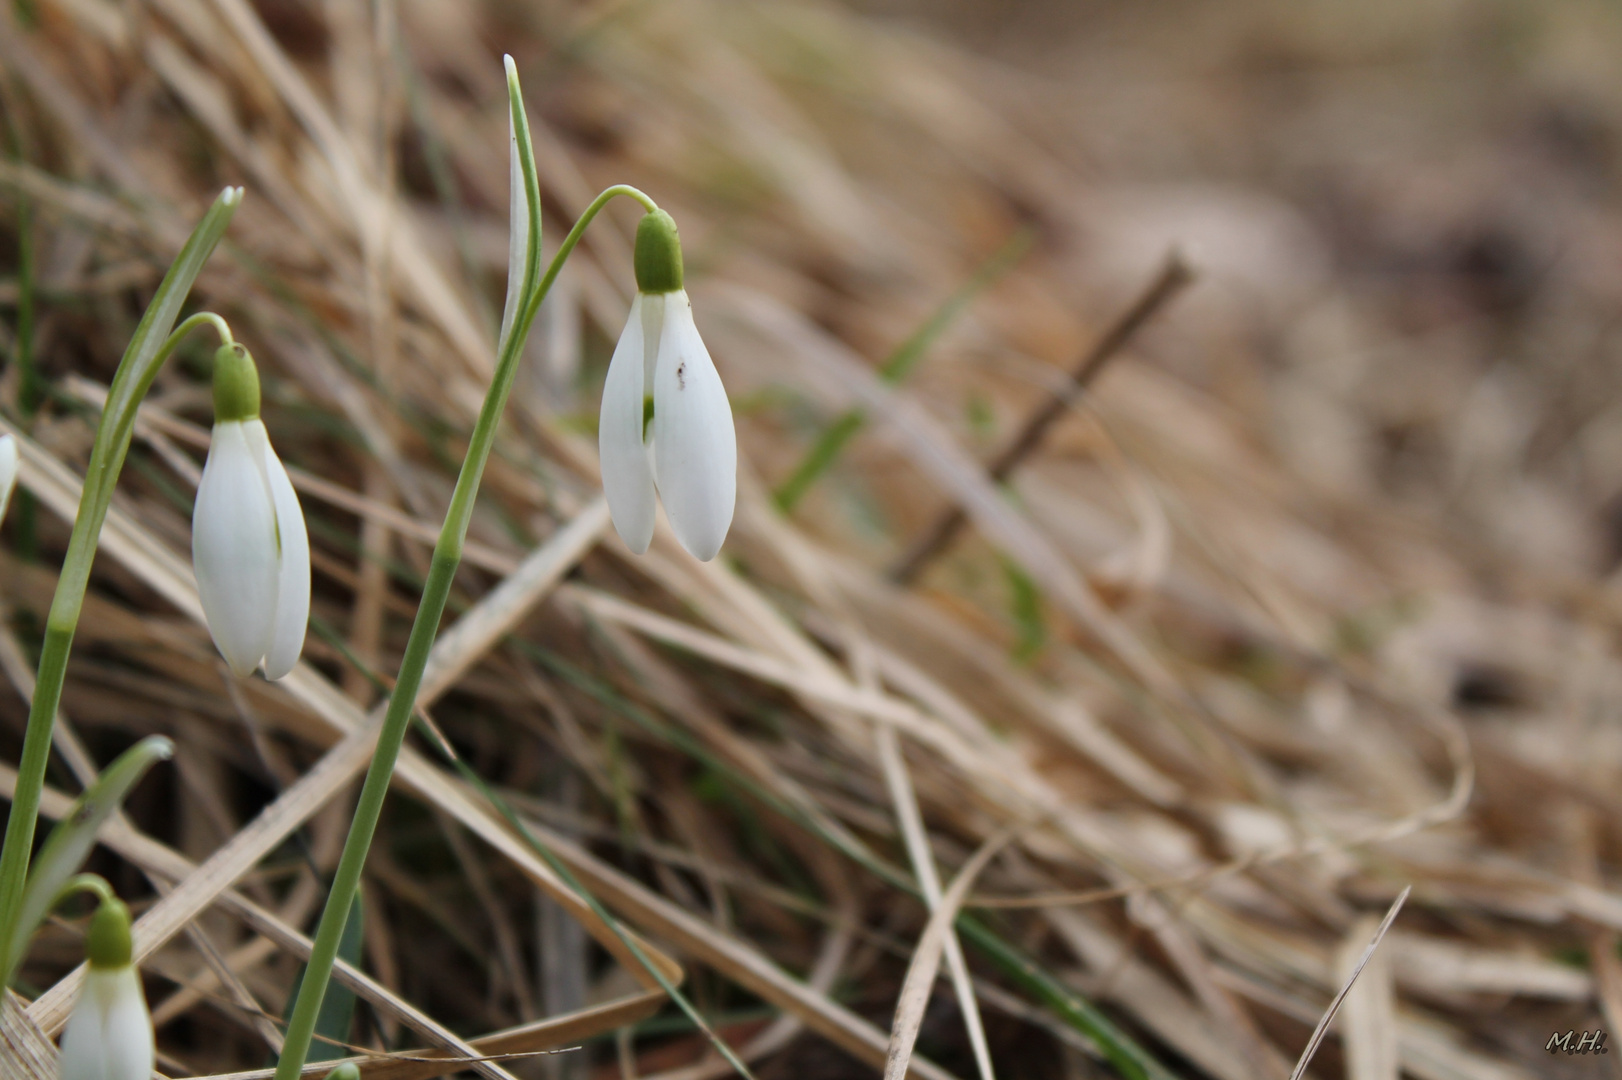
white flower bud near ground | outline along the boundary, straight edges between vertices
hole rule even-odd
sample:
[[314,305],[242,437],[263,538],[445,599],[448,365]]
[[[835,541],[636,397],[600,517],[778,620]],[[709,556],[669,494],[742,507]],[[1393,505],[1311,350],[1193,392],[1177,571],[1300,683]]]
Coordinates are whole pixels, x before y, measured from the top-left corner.
[[16,481],[19,469],[19,454],[15,438],[9,434],[0,437],[0,521],[3,521]]
[[[737,452],[731,407],[717,371],[698,332],[682,281],[681,254],[674,223],[662,210],[647,214],[638,229],[635,261],[639,292],[612,358],[604,389],[599,427],[599,445],[603,483],[615,528],[634,553],[642,554],[651,542],[658,499],[662,501],[676,538],[691,555],[705,562],[715,557],[725,539],[735,509]],[[652,419],[646,419],[651,398]]]
[[59,1080],[149,1080],[155,1065],[154,1030],[137,970],[131,962],[131,945],[128,908],[112,898],[103,902],[93,919],[87,939],[88,972],[62,1038],[59,1065]]
[[216,422],[208,456],[193,510],[193,559],[200,598],[212,637],[234,674],[245,678],[262,665],[267,679],[279,679],[291,671],[302,651],[310,606],[310,556],[306,525],[296,494],[258,416],[258,385],[251,358],[238,346],[226,346],[217,353],[215,383]]

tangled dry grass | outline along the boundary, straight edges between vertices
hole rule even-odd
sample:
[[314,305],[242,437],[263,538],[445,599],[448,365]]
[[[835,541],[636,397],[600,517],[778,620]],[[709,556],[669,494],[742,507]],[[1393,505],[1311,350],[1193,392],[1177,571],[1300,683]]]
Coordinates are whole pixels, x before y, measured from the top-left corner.
[[[231,682],[203,629],[187,560],[189,509],[209,417],[205,350],[180,358],[150,397],[106,534],[66,690],[50,813],[124,744],[161,730],[180,748],[108,832],[96,865],[131,900],[166,1076],[239,1074],[268,1060],[349,807],[490,360],[507,247],[503,50],[517,57],[530,99],[551,247],[599,187],[625,181],[651,192],[682,224],[696,313],[738,410],[742,465],[738,519],[721,560],[695,565],[663,531],[643,559],[618,545],[596,487],[593,405],[630,290],[629,210],[594,226],[541,313],[422,700],[431,723],[668,969],[763,1078],[873,1074],[928,910],[906,886],[922,860],[950,882],[978,850],[990,859],[963,900],[984,933],[964,940],[992,1057],[1004,1077],[1114,1076],[1098,1046],[1120,1034],[1173,1076],[1281,1080],[1394,897],[1411,899],[1348,998],[1310,1074],[1368,1080],[1603,1076],[1612,1059],[1546,1056],[1551,1031],[1622,1029],[1616,522],[1622,467],[1622,382],[1617,364],[1615,16],[1580,5],[1219,5],[1209,12],[1031,4],[1019,20],[964,8],[953,36],[843,7],[742,3],[604,4],[325,0],[32,0],[0,15],[5,353],[0,427],[26,436],[24,488],[0,550],[3,759],[16,760],[34,652],[102,394],[141,306],[198,211],[226,183],[249,195],[194,297],[229,318],[265,371],[266,419],[301,492],[315,547],[316,604],[305,664],[282,685]],[[480,1075],[718,1077],[728,1073],[623,947],[427,739],[409,747],[367,874],[350,1043],[371,1078],[445,1075],[428,1056],[520,1055],[477,1063]],[[1199,275],[999,487],[984,468],[1177,244]],[[13,1060],[43,1077],[72,992],[82,924],[62,919],[37,944],[5,1028]],[[944,976],[918,1021],[921,1077],[975,1074],[958,1000]],[[887,570],[952,505],[971,527],[907,586]],[[854,433],[788,514],[773,496],[836,424]],[[1021,67],[989,54],[1038,41]]]

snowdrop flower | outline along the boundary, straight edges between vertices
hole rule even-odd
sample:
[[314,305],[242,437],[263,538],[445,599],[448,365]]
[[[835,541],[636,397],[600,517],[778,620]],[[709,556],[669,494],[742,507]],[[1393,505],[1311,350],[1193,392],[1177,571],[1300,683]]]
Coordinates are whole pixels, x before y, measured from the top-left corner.
[[15,485],[19,469],[19,460],[17,444],[15,438],[9,434],[0,437],[0,520],[4,519],[9,500]]
[[644,216],[636,233],[635,268],[639,291],[611,360],[603,392],[599,439],[603,484],[615,528],[634,553],[646,552],[654,529],[657,501],[662,500],[672,528],[681,545],[696,558],[707,562],[718,553],[731,522],[735,506],[737,449],[732,414],[724,387],[694,323],[690,302],[682,286],[682,258],[675,223],[667,213],[657,210]]
[[259,418],[259,381],[251,356],[239,345],[231,344],[216,352],[214,382],[215,422],[209,453],[195,501],[193,524],[193,558],[200,599],[213,640],[236,676],[245,678],[262,665],[267,679],[276,680],[289,673],[299,658],[304,641],[310,606],[310,552],[304,518],[295,492]]
[[122,902],[111,898],[103,901],[92,920],[87,940],[88,972],[62,1038],[59,1065],[59,1080],[150,1080],[155,1062],[154,1031],[138,973],[131,961],[132,954],[129,911]]

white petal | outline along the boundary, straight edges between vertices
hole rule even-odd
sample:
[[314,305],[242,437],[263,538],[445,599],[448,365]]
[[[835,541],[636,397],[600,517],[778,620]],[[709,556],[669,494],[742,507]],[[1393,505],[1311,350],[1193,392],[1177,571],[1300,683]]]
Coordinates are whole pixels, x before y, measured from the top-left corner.
[[131,965],[109,973],[108,978],[119,980],[105,1022],[106,1039],[110,1050],[108,1080],[150,1080],[154,1064],[154,1034],[150,1016],[136,969]]
[[138,975],[133,965],[111,970],[90,968],[63,1036],[59,1064],[59,1080],[149,1080],[155,1064],[153,1028]]
[[656,449],[658,492],[676,536],[686,550],[703,562],[717,555],[732,520],[735,505],[737,454],[732,412],[721,380],[696,328],[685,291],[668,294],[654,380],[654,441]]
[[[509,106],[510,189],[509,254],[507,288],[499,340],[504,345],[515,318],[526,271],[530,237],[530,224],[529,207],[514,119]],[[511,75],[512,61],[510,57],[503,58]]]
[[245,678],[258,666],[270,647],[275,613],[279,565],[274,507],[264,473],[249,446],[242,421],[217,424],[193,510],[193,558],[200,599],[214,641],[235,674]]
[[104,1010],[99,1006],[95,977],[90,975],[81,989],[80,996],[69,1018],[62,1038],[59,1059],[59,1080],[104,1080],[105,1066]]
[[630,549],[639,555],[647,550],[654,530],[657,502],[652,473],[643,440],[645,354],[657,340],[645,336],[644,311],[650,298],[638,294],[632,304],[627,322],[611,360],[603,391],[599,428],[599,448],[603,486],[615,528]]
[[15,438],[8,434],[0,438],[0,520],[3,520],[17,478],[19,466],[18,450]]
[[279,543],[279,561],[273,630],[264,663],[265,677],[272,681],[285,677],[298,661],[305,639],[310,607],[311,571],[308,535],[301,506],[284,467],[271,446],[262,422],[255,419],[243,425],[250,449],[258,456],[272,496]]

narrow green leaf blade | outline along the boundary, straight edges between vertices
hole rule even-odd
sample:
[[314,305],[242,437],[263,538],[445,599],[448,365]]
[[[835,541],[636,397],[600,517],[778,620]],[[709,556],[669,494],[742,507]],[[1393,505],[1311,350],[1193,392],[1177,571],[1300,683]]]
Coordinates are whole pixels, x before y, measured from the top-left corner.
[[498,355],[504,354],[516,321],[539,284],[541,209],[538,181],[531,138],[515,63],[509,55],[504,60],[509,96],[510,141],[510,202],[508,280],[498,344]]
[[7,983],[26,950],[27,944],[65,886],[78,871],[94,845],[97,831],[154,763],[172,757],[173,743],[163,736],[149,736],[130,748],[110,765],[91,788],[81,795],[68,815],[53,829],[35,862],[23,892],[18,919],[6,947],[3,972]]
[[[1021,229],[979,267],[969,279],[953,293],[904,341],[881,364],[879,373],[884,382],[894,385],[905,379],[927,351],[976,298],[1007,272],[1030,247],[1033,238],[1028,230]],[[774,501],[786,513],[792,510],[821,476],[831,469],[844,449],[866,423],[866,414],[859,408],[842,414],[822,433],[790,475],[774,492]]]
[[[314,1063],[348,1056],[349,1051],[345,1045],[349,1040],[357,998],[354,991],[340,981],[329,984],[318,1013],[314,1036],[307,1060]],[[338,951],[340,960],[358,969],[361,965],[364,942],[364,920],[363,891],[357,891],[346,920]],[[288,999],[288,1011],[297,997],[304,974],[301,970]]]
[[474,787],[506,820],[513,829],[590,908],[593,912],[621,941],[656,981],[660,987],[705,1037],[728,1064],[745,1080],[755,1080],[752,1072],[659,966],[653,963],[634,938],[626,933],[619,922],[581,882],[561,859],[539,840],[508,802],[457,754],[419,714],[415,716],[419,730],[470,786]]

